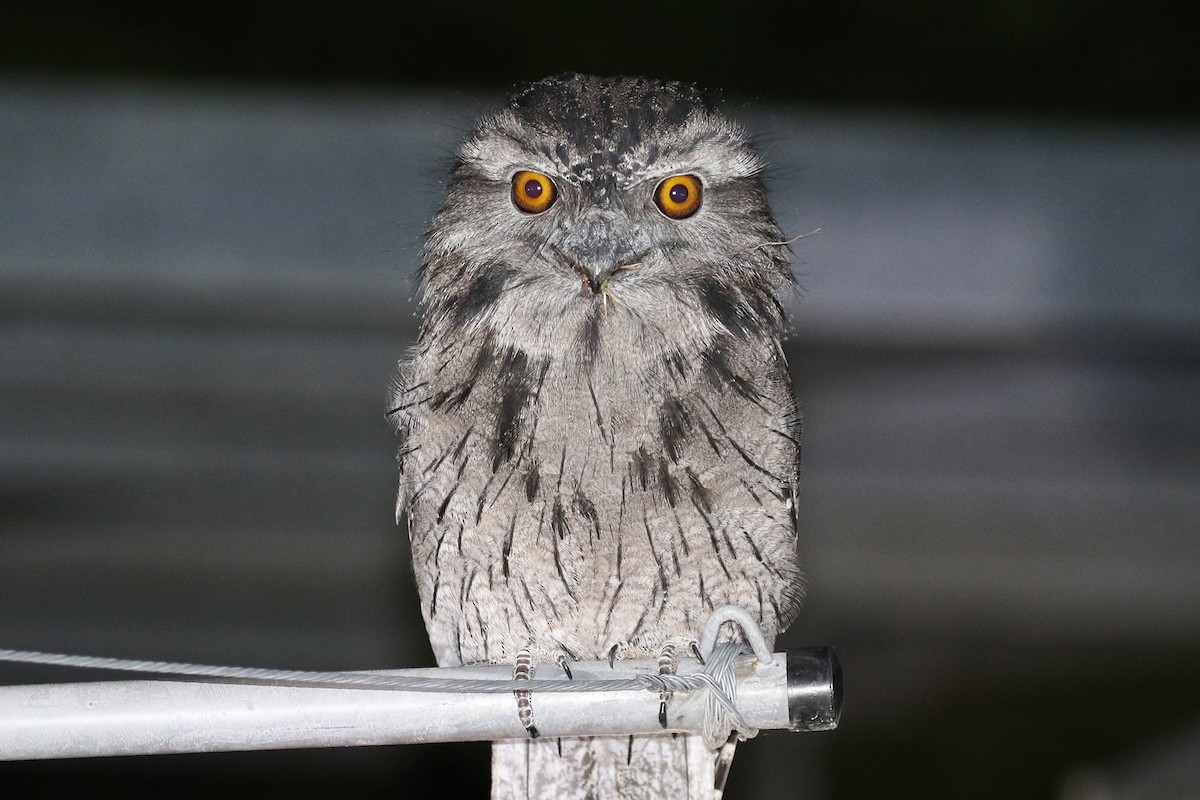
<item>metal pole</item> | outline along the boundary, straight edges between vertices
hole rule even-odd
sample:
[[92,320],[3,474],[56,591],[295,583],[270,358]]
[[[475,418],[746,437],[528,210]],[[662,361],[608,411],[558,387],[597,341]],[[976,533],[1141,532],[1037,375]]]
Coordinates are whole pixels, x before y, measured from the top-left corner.
[[[10,760],[487,740],[525,737],[512,695],[305,687],[219,682],[142,680],[0,687],[0,760]],[[737,668],[737,707],[747,725],[761,729],[819,730],[835,727],[840,713],[840,674],[831,650],[817,648],[776,655],[772,665],[744,656]],[[533,692],[538,728],[547,737],[664,733],[658,721],[658,693],[638,691]],[[619,678],[657,671],[657,662],[646,660],[571,664],[575,680]],[[677,695],[668,708],[668,731],[700,731],[704,716],[704,691]],[[511,679],[509,667],[468,667],[464,668],[407,670],[387,673],[417,677]],[[681,676],[700,670],[695,661],[681,662]],[[557,668],[544,665],[538,678]],[[789,687],[789,677],[806,683]]]

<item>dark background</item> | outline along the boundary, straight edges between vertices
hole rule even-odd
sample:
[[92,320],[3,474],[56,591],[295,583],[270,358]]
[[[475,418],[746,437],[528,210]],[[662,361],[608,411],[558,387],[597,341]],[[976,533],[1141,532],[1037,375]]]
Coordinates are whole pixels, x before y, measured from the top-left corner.
[[[788,348],[807,419],[802,550],[811,599],[782,646],[833,644],[846,668],[847,706],[841,730],[819,735],[768,734],[740,749],[728,797],[877,798],[1195,798],[1200,772],[1200,78],[1196,11],[1179,3],[995,2],[652,4],[585,6],[379,3],[31,4],[5,10],[0,30],[0,647],[325,670],[431,665],[400,533],[392,523],[395,442],[381,413],[390,370],[414,333],[411,270],[455,140],[517,83],[566,69],[685,78],[717,92],[763,142],[777,214],[788,233],[822,231],[793,245],[799,284]],[[5,796],[123,796],[136,791],[253,796],[484,796],[487,746],[430,746],[0,764]],[[0,683],[80,679],[78,673],[4,666]]]
[[91,4],[50,0],[8,9],[0,36],[0,68],[44,75],[99,75],[191,81],[398,88],[505,87],[566,68],[602,74],[643,73],[694,81],[706,87],[761,98],[837,105],[1003,112],[1016,114],[1193,117],[1200,111],[1200,57],[1195,40],[1200,14],[1189,4],[1130,0],[983,0],[966,4],[937,0],[857,0],[850,2],[743,2],[733,11],[727,3],[652,4],[633,0],[615,0],[603,4],[334,2],[317,1]]

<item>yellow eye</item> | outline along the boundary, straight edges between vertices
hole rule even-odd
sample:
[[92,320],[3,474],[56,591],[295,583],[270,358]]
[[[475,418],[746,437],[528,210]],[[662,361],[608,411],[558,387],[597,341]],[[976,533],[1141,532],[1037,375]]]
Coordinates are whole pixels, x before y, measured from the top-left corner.
[[517,208],[527,213],[538,214],[547,210],[555,201],[557,192],[553,181],[546,175],[532,171],[524,170],[516,173],[512,180],[512,199]]
[[672,176],[662,181],[656,189],[654,198],[657,206],[665,215],[673,219],[680,220],[691,216],[697,212],[702,203],[702,183],[696,175],[683,174]]

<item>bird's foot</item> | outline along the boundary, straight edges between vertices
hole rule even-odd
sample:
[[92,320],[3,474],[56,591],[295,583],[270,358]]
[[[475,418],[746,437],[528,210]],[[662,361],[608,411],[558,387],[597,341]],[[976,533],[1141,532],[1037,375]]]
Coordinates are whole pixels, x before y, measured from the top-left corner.
[[[689,653],[703,663],[696,640],[682,637],[672,637],[661,645],[658,652],[658,671],[660,675],[673,675],[677,672],[681,653]],[[667,729],[667,707],[674,693],[665,689],[660,691],[660,701],[658,719],[662,728]]]
[[[540,734],[533,720],[533,710],[531,692],[522,690],[513,691],[516,701],[519,720],[532,739],[538,738]],[[514,662],[513,681],[530,680],[534,677],[536,670],[531,643],[517,650]],[[554,656],[555,662],[563,671],[568,680],[574,679],[568,662],[579,658],[573,653],[562,646]]]
[[[677,649],[674,642],[668,641],[661,646],[658,657],[658,669],[659,675],[672,675],[676,673],[678,665]],[[672,697],[672,692],[662,689],[660,693],[660,700],[658,716],[659,723],[662,728],[667,729],[667,705]]]
[[[696,640],[684,637],[670,637],[660,645],[657,651],[658,671],[660,675],[674,675],[677,671],[681,654],[690,654],[703,664],[703,659],[700,654],[699,646]],[[646,655],[646,648],[627,642],[618,642],[612,646],[608,652],[608,659],[610,667],[614,666],[616,659],[624,657],[629,654]],[[673,693],[665,689],[660,692],[660,701],[658,717],[659,723],[664,729],[668,727],[667,718],[667,708]]]
[[[539,733],[533,722],[533,710],[530,691],[514,691],[519,721],[532,739],[538,738]],[[531,680],[535,672],[530,646],[524,646],[516,653],[513,675],[513,681]]]

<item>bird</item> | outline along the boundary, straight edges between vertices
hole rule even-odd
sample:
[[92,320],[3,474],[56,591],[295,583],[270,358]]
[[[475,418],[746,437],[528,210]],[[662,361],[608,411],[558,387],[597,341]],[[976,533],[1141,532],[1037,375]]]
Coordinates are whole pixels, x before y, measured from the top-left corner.
[[[666,671],[692,652],[705,620],[714,609],[732,603],[751,612],[769,643],[796,618],[803,598],[803,581],[797,560],[797,517],[801,422],[784,351],[785,300],[796,284],[763,182],[764,161],[747,131],[693,84],[642,77],[601,77],[568,72],[525,85],[503,107],[482,117],[458,148],[442,202],[426,234],[418,274],[421,321],[416,342],[398,363],[387,414],[400,436],[397,521],[406,520],[423,619],[438,665],[500,664],[513,666],[516,679],[550,668],[568,676],[574,659],[657,658]],[[515,709],[530,736],[493,744],[492,797],[720,798],[730,753],[710,752],[693,733],[554,740],[537,736],[536,699],[518,692]]]

